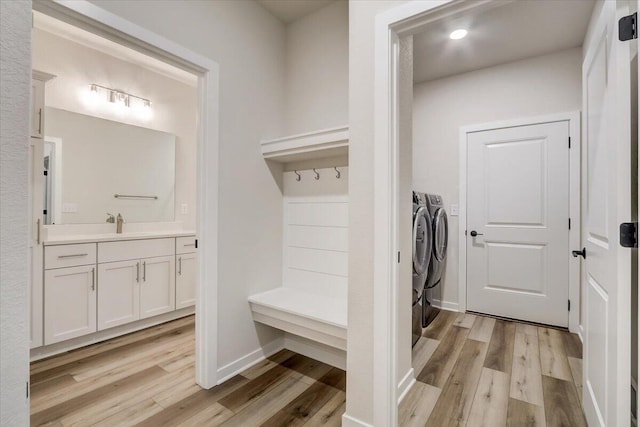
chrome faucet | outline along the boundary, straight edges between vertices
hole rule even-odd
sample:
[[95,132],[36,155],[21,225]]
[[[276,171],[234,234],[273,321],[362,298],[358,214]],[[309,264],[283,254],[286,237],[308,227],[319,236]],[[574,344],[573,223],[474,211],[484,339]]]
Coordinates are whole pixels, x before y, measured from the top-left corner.
[[115,218],[113,214],[109,213],[107,213],[107,217],[108,216],[106,220],[107,223],[111,223],[111,224],[115,223]]
[[116,232],[117,234],[121,234],[122,232],[122,226],[124,222],[124,220],[121,214],[119,213],[118,212],[117,219],[117,223]]

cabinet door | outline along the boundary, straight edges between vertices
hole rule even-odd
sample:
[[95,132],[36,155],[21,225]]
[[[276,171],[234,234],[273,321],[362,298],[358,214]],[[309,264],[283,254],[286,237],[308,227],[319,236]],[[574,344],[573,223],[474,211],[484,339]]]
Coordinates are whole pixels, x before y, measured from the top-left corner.
[[141,268],[139,260],[98,264],[98,331],[138,320],[140,316],[139,292]]
[[96,328],[96,275],[95,266],[71,267],[45,271],[44,284],[44,345],[51,344],[95,332]]
[[31,137],[42,138],[44,137],[44,126],[45,82],[40,80],[32,79],[31,96]]
[[164,257],[147,258],[141,260],[142,266],[142,277],[140,285],[140,318],[146,318],[175,310],[175,256],[166,256]]
[[197,277],[197,253],[191,253],[187,254],[178,255],[177,259],[176,288],[176,309],[187,307],[195,304]]
[[30,274],[30,308],[31,318],[30,327],[30,348],[43,346],[43,246],[41,236],[41,229],[43,224],[44,170],[44,140],[30,137],[28,182],[29,188],[29,225],[30,237],[28,242],[29,250]]

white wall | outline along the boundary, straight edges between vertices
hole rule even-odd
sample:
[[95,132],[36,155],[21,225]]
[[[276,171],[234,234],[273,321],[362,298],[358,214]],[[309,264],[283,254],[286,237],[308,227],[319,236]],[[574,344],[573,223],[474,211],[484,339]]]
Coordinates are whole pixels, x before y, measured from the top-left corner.
[[10,2],[2,1],[0,5],[0,294],[0,426],[24,426],[29,424],[29,409],[26,394],[26,383],[29,379],[28,287],[27,242],[28,238],[27,215],[27,186],[30,82],[31,78],[30,49],[31,1]]
[[[196,88],[148,69],[39,29],[33,29],[33,68],[58,76],[46,84],[46,105],[51,107],[153,129],[176,135],[175,163],[176,167],[175,204],[175,220],[183,222],[186,229],[195,229],[196,211],[196,127],[197,97]],[[113,109],[87,106],[84,97],[91,83],[119,89],[152,100],[153,117],[148,121],[133,115],[119,115]],[[60,136],[51,134],[48,127],[55,124],[45,117],[45,131],[48,136]],[[184,203],[188,206],[188,214],[181,214],[180,206]]]
[[580,47],[551,54],[510,63],[415,85],[414,90],[413,151],[413,186],[418,191],[442,195],[449,217],[449,243],[444,283],[433,291],[433,298],[446,307],[458,309],[458,217],[450,216],[450,204],[459,204],[459,128],[466,125],[577,110],[581,109],[581,73],[582,51]]
[[349,115],[350,137],[349,160],[350,174],[349,187],[350,191],[349,240],[350,253],[349,258],[349,315],[347,365],[347,410],[344,425],[356,425],[360,423],[373,424],[373,294],[372,290],[373,276],[373,183],[374,97],[374,24],[376,14],[402,4],[401,0],[381,0],[377,1],[349,1]]
[[253,322],[247,299],[249,295],[282,285],[282,197],[280,188],[281,172],[279,166],[271,165],[273,172],[261,156],[259,141],[281,135],[284,92],[285,34],[284,26],[254,1],[192,1],[186,2],[146,1],[142,2],[96,0],[95,4],[219,63],[220,67],[220,146],[219,226],[218,366],[225,366],[277,339],[282,339],[282,333]]
[[348,124],[348,19],[348,1],[339,0],[288,25],[286,31],[286,87],[285,114],[286,134],[293,134],[340,126]]

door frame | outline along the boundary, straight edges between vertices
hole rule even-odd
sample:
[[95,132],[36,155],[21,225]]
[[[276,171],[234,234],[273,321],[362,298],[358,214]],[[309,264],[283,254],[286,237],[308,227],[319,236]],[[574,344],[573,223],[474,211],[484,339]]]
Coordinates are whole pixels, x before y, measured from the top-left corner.
[[216,386],[218,381],[217,339],[218,317],[217,297],[218,293],[218,236],[219,128],[219,64],[176,43],[105,10],[85,0],[35,0],[32,6],[35,10],[187,71],[197,76],[198,82],[197,119],[197,220],[196,233],[198,241],[198,284],[195,325],[196,383],[206,389]]
[[459,242],[458,281],[459,311],[464,312],[467,308],[467,238],[466,234],[467,218],[467,179],[468,167],[467,160],[468,134],[476,132],[515,127],[567,121],[569,125],[569,136],[572,140],[569,155],[569,218],[571,218],[571,226],[569,230],[569,249],[566,254],[569,265],[569,297],[572,307],[568,312],[568,323],[570,332],[577,333],[582,340],[582,332],[580,326],[580,272],[581,266],[580,259],[574,259],[571,254],[571,250],[581,248],[581,144],[581,111],[568,112],[491,122],[459,127]]

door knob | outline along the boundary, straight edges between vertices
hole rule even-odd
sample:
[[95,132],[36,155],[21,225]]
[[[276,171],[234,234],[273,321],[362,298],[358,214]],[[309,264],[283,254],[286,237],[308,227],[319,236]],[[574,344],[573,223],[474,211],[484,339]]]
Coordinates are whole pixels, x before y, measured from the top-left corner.
[[582,256],[585,260],[586,258],[586,250],[584,247],[583,249],[579,251],[573,250],[572,253],[573,257],[575,257]]
[[484,234],[476,232],[478,231],[473,230],[470,233],[470,235],[473,237],[479,236],[483,236]]

